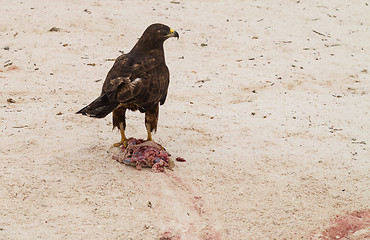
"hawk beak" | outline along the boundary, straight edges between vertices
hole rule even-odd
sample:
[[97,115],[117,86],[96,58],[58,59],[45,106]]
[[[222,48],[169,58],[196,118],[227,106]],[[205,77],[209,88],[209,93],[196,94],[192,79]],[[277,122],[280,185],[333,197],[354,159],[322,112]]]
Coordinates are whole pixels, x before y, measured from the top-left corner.
[[165,36],[166,38],[175,37],[178,39],[179,39],[179,35],[178,32],[177,32],[171,28],[170,30],[170,34],[169,34]]

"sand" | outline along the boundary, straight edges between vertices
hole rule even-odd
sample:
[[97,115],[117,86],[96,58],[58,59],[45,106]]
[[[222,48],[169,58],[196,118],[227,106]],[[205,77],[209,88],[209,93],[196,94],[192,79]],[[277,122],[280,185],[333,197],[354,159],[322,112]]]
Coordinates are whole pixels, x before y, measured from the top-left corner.
[[[370,22],[368,1],[287,1],[82,1],[34,1],[1,1],[0,17],[0,239],[278,239],[329,239],[327,232],[341,215],[356,220],[357,227],[348,228],[342,237],[348,239],[365,239],[370,236],[369,146],[370,142],[370,81],[369,74]],[[166,61],[171,73],[171,81],[167,101],[160,109],[159,127],[154,139],[162,145],[175,157],[184,157],[186,162],[177,162],[173,172],[155,173],[146,168],[140,171],[111,159],[118,150],[111,145],[119,140],[119,132],[112,129],[111,114],[104,119],[92,119],[74,113],[98,96],[107,73],[117,56],[130,50],[146,27],[155,22],[165,23],[180,33],[180,40],[172,39],[165,42]],[[138,138],[146,137],[143,114],[130,111],[127,115],[127,135]]]

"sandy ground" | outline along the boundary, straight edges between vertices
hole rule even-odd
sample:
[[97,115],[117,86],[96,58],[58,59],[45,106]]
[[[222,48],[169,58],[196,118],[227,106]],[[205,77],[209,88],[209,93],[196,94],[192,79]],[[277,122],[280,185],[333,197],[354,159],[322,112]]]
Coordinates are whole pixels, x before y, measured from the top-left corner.
[[[79,1],[73,0],[57,1],[0,1],[0,239],[278,239],[365,239],[370,236],[369,146],[370,142],[370,80],[369,76],[370,20],[368,1],[298,1],[294,0],[272,1]],[[111,145],[119,140],[119,132],[111,129],[111,115],[104,119],[94,119],[73,114],[98,96],[106,74],[121,51],[128,52],[148,25],[155,22],[165,23],[179,32],[180,40],[170,39],[165,44],[166,58],[171,74],[171,82],[166,103],[160,109],[159,129],[154,138],[176,157],[184,157],[188,162],[177,164],[173,172],[153,173],[148,169],[140,171],[112,160],[112,155],[118,151]],[[142,138],[146,135],[143,114],[128,112],[127,135]],[[344,226],[329,237],[328,229],[333,230],[338,222]],[[354,219],[355,223],[348,227],[341,216],[345,219]],[[55,26],[60,31],[48,31]]]

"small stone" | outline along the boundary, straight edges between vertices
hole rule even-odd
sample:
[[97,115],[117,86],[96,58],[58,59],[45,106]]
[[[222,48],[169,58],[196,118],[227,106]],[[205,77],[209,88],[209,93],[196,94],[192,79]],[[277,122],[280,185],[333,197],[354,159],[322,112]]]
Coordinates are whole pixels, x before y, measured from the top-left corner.
[[176,160],[176,161],[181,162],[186,162],[186,160],[185,159],[181,157],[177,157]]
[[9,60],[7,60],[4,64],[4,68],[12,65],[14,63]]
[[5,46],[7,47],[4,47],[4,50],[9,50],[9,46]]
[[61,30],[62,29],[57,27],[53,27],[48,31],[51,32],[60,32]]

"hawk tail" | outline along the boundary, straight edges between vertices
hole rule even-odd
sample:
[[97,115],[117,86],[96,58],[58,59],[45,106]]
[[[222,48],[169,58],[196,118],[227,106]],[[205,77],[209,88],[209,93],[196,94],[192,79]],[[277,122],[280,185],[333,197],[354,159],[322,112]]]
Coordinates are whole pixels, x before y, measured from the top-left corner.
[[75,113],[77,114],[88,115],[86,116],[98,118],[103,118],[106,116],[116,108],[119,104],[120,103],[116,100],[114,101],[110,101],[108,96],[105,94],[96,99],[88,105],[77,112]]

